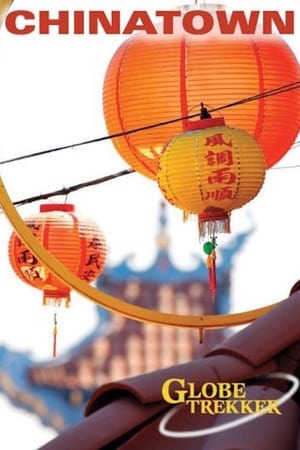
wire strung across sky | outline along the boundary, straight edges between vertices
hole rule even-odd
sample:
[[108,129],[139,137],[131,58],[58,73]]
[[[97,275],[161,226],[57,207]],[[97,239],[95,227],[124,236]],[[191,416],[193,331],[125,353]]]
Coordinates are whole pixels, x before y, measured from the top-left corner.
[[[16,162],[22,160],[45,155],[51,153],[57,152],[68,149],[82,146],[94,143],[112,139],[158,127],[165,126],[176,122],[199,117],[199,112],[192,114],[186,116],[172,119],[166,121],[160,122],[129,130],[122,131],[117,133],[96,138],[67,145],[44,150],[37,152],[16,157],[0,161],[0,165]],[[300,88],[300,80],[264,92],[263,93],[252,96],[209,110],[210,113],[217,112],[228,108],[264,98],[270,96],[276,95],[295,89]]]
[[48,199],[53,196],[66,195],[79,190],[85,188],[97,185],[120,177],[129,174],[136,172],[134,169],[125,169],[116,173],[99,178],[67,187],[54,191],[38,195],[21,200],[12,203],[16,206],[20,206],[31,203],[37,201]]
[[[67,187],[62,188],[58,190],[30,197],[19,201],[13,202],[15,206],[20,206],[42,200],[48,199],[54,196],[67,195],[78,190],[89,187],[101,184],[108,181],[136,172],[134,169],[125,169],[116,173],[92,180]],[[285,166],[272,167],[268,170],[284,169],[299,168],[300,164],[295,165]],[[300,146],[300,141],[296,141],[292,148]]]
[[[133,129],[124,131],[110,135],[100,137],[68,145],[45,150],[0,161],[0,165],[16,162],[22,160],[40,156],[68,149],[82,146],[111,139],[118,137],[143,131],[152,128],[168,125],[175,122],[190,119],[195,117],[199,117],[199,112],[185,116]],[[17,201],[13,202],[15,206],[20,206],[37,201],[48,199],[54,196],[67,195],[80,189],[97,185],[120,177],[128,174],[135,173],[134,169],[129,168],[116,173],[92,180],[56,190],[47,193],[41,194]],[[211,113],[219,111],[235,106],[243,104],[263,98],[275,95],[295,89],[300,88],[300,79],[298,81],[284,85],[244,99],[230,103],[208,111]],[[279,166],[271,169],[287,169],[300,167],[300,165],[294,165],[292,166]],[[294,148],[300,145],[300,141],[296,141],[292,148]]]

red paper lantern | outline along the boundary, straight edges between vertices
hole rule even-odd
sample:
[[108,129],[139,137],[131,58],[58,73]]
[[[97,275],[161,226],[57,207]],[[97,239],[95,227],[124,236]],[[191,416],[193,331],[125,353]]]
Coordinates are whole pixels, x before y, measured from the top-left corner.
[[[106,258],[106,244],[102,232],[96,223],[75,213],[74,205],[69,204],[45,204],[40,206],[40,212],[25,219],[25,222],[35,236],[53,256],[57,258],[66,268],[88,283],[92,282],[103,271]],[[9,239],[9,257],[13,270],[22,280],[30,285],[43,291],[43,304],[59,306],[64,302],[66,306],[70,306],[70,288],[53,275],[31,252],[23,243],[14,231]],[[54,312],[54,329],[53,356],[56,356],[57,317]]]
[[[106,123],[110,135],[124,132],[186,116],[196,112],[202,101],[211,109],[219,108],[230,103],[239,101],[300,80],[300,67],[291,49],[280,36],[266,35],[258,31],[255,35],[222,35],[218,31],[204,35],[190,34],[180,31],[170,35],[164,34],[150,35],[139,33],[124,42],[112,57],[106,72],[103,91],[103,104]],[[226,125],[245,130],[255,138],[264,154],[267,169],[278,162],[294,143],[300,128],[300,88],[235,106],[226,109]],[[114,146],[128,164],[143,175],[156,179],[159,156],[169,139],[185,131],[185,120],[117,137],[112,139]]]

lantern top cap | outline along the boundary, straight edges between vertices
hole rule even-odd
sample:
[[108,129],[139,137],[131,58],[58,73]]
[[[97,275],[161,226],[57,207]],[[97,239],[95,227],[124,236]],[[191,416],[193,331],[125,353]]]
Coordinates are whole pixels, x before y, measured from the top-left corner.
[[41,204],[40,207],[40,212],[63,211],[64,212],[74,212],[75,208],[73,204],[66,204],[54,203],[52,204]]
[[184,126],[184,131],[188,131],[197,130],[213,127],[221,126],[225,126],[225,121],[223,117],[217,117],[213,118],[204,119],[196,120],[189,120],[185,121]]

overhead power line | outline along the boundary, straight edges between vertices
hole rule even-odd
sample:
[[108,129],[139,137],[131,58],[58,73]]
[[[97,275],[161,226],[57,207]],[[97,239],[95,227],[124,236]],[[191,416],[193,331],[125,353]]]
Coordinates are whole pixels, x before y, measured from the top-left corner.
[[[14,202],[13,202],[15,206],[20,206],[42,200],[48,199],[55,196],[66,195],[79,190],[85,188],[101,184],[108,181],[121,177],[125,175],[131,174],[137,172],[133,169],[125,169],[116,173],[99,178],[88,181],[67,187],[61,188],[61,189],[38,195]],[[300,164],[295,164],[297,165],[283,166],[272,167],[268,170],[283,169],[287,169],[296,168],[300,167]],[[292,148],[298,147],[300,145],[300,141],[297,141]]]
[[135,172],[135,169],[126,169],[119,172],[106,176],[85,182],[81,183],[68,187],[61,188],[61,189],[42,194],[34,196],[21,200],[12,203],[16,206],[20,206],[42,200],[49,199],[50,197],[62,195],[67,195],[71,193],[79,190],[85,188],[97,185],[120,177]]
[[[164,121],[128,130],[123,131],[109,135],[83,141],[40,151],[34,153],[23,155],[0,161],[0,165],[2,165],[15,162],[56,152],[85,145],[112,139],[158,127],[165,126],[176,122],[199,117],[199,113],[194,113],[185,116]],[[210,110],[210,113],[221,111],[221,110],[236,106],[270,96],[276,95],[295,89],[300,88],[300,80],[294,82],[263,92],[263,93],[248,97]]]

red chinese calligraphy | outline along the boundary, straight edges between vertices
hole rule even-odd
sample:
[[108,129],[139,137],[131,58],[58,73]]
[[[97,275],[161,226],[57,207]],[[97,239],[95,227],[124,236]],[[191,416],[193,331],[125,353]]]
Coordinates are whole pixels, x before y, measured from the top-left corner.
[[88,244],[88,248],[99,249],[103,246],[103,244],[100,239],[101,238],[93,237],[91,241]]
[[224,165],[229,166],[233,165],[233,156],[232,151],[228,150],[226,150],[219,152],[213,152],[210,149],[205,157],[209,166],[220,165]]
[[37,263],[38,260],[37,259],[28,249],[24,249],[26,250],[20,252],[18,258],[18,262],[23,263],[33,264],[33,265]]
[[221,200],[225,200],[229,199],[230,200],[234,199],[235,195],[235,194],[231,187],[227,187],[226,185],[226,187],[212,191],[208,191],[205,193],[205,197],[204,199],[205,201],[210,200],[214,200],[218,201]]
[[42,266],[37,266],[33,267],[23,266],[22,268],[21,266],[21,271],[24,277],[30,281],[37,279],[44,280],[46,279],[46,275],[45,268]]
[[89,256],[87,263],[86,261],[86,266],[95,264],[98,269],[101,267],[99,263],[100,255],[99,253],[95,253],[90,255]]
[[236,182],[237,175],[232,172],[231,172],[229,168],[220,168],[220,169],[213,171],[209,177],[208,175],[208,183],[211,184],[217,183],[226,184],[232,184]]
[[232,141],[226,142],[224,138],[222,133],[218,133],[214,135],[212,135],[207,137],[206,140],[205,146],[209,146],[224,145],[231,147],[232,147]]
[[95,279],[96,275],[96,272],[93,270],[86,270],[80,278],[85,281],[89,282]]

